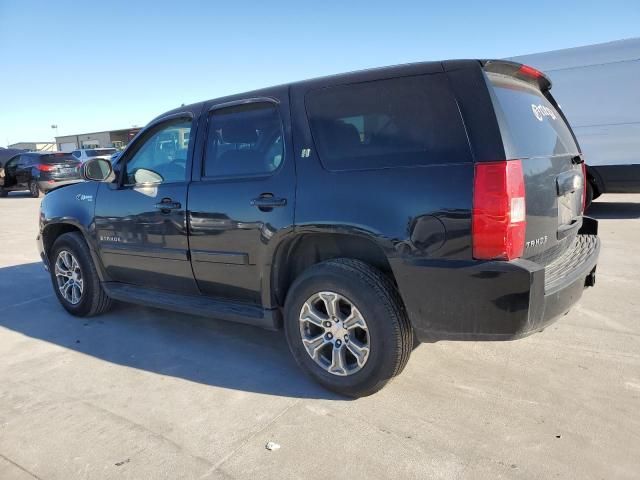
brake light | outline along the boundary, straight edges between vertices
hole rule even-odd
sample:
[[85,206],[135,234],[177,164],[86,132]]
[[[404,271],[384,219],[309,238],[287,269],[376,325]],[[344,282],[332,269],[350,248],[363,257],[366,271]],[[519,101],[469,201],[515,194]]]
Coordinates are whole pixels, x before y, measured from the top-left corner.
[[525,75],[535,78],[539,78],[543,76],[542,72],[530,66],[526,65],[521,65],[519,69],[519,72]]
[[36,168],[40,171],[48,172],[53,171],[57,168],[53,165],[45,164],[38,164]]
[[583,160],[582,165],[583,182],[582,201],[582,212],[584,215],[584,213],[586,209],[586,204],[587,182],[586,164]]
[[510,160],[509,161],[478,163],[475,168],[472,216],[472,236],[473,256],[477,259],[510,260],[522,256],[524,250],[526,223],[526,208],[524,179],[521,160]]

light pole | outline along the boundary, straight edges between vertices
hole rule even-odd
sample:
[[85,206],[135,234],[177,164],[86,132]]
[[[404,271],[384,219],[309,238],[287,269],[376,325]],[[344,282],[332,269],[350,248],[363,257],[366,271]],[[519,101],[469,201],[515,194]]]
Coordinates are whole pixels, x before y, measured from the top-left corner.
[[56,146],[56,150],[58,149],[57,142],[57,138],[55,138],[55,137],[58,137],[58,126],[57,124],[53,124],[52,123],[51,128],[55,130],[55,136],[54,138],[55,140]]

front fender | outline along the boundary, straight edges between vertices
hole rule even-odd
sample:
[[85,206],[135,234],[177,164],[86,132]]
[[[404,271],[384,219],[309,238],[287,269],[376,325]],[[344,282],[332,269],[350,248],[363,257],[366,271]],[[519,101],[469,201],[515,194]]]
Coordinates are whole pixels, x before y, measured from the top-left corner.
[[102,263],[97,255],[94,217],[95,205],[99,184],[98,182],[80,182],[50,192],[42,199],[40,211],[38,243],[41,256],[46,264],[52,246],[55,240],[60,234],[75,230],[79,231],[83,236],[89,248],[102,282],[106,280]]

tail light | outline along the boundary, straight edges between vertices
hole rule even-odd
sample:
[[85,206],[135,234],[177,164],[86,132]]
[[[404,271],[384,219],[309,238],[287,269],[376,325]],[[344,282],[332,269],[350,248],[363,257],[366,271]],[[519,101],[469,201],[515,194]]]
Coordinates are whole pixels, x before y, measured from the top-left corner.
[[522,74],[526,75],[527,76],[535,78],[539,78],[543,76],[543,73],[536,69],[530,66],[526,65],[521,65],[518,71]]
[[38,164],[37,167],[38,171],[49,172],[53,171],[57,168],[53,165],[45,164]]
[[524,179],[521,160],[510,160],[509,161],[478,163],[475,168],[472,216],[472,236],[473,256],[477,259],[510,260],[522,256],[524,250],[526,223],[526,208]]
[[586,163],[582,162],[583,185],[582,198],[582,213],[584,213],[586,209],[586,197],[588,181],[587,177],[586,168]]

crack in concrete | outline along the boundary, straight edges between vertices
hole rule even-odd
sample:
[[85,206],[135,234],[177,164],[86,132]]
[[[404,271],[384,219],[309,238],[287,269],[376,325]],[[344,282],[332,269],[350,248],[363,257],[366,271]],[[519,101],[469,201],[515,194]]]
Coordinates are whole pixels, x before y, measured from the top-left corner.
[[37,480],[42,480],[41,477],[40,477],[28,470],[24,467],[7,457],[1,453],[0,454],[0,458],[4,459],[4,460],[17,468],[32,477]]

